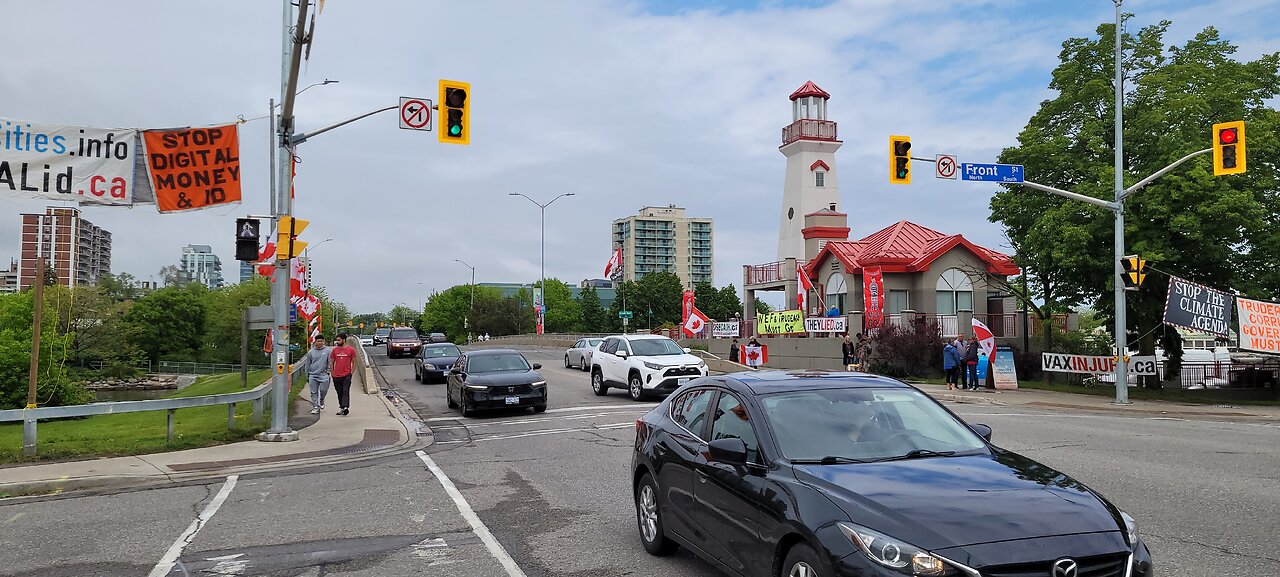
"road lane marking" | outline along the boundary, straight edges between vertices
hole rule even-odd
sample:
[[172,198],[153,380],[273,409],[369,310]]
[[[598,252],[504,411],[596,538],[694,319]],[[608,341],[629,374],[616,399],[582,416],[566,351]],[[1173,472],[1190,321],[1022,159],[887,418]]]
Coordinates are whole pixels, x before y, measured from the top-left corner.
[[200,530],[213,516],[223,504],[235,486],[239,475],[230,475],[226,480],[215,497],[170,547],[152,570],[147,577],[164,577],[171,572],[178,558]]
[[609,412],[548,418],[519,419],[513,420],[472,423],[450,426],[432,427],[433,431],[439,431],[465,429],[471,429],[481,427],[532,424],[573,420],[579,420],[588,419],[612,415],[627,414],[640,414],[635,412],[621,411]]
[[435,444],[452,444],[499,440],[505,440],[546,435],[605,430],[620,429],[636,426],[634,422],[626,422],[624,423],[617,423],[593,427],[575,428],[551,429],[504,435],[499,435],[479,436],[464,440],[437,441]]
[[462,515],[470,525],[473,531],[481,540],[489,551],[504,568],[510,577],[527,577],[525,574],[479,518],[453,483],[425,452],[419,450],[415,453],[421,459],[452,499]]
[[[647,412],[657,406],[656,404],[643,404],[634,403],[630,404],[606,405],[591,405],[548,409],[544,414],[553,414],[557,413],[596,410],[627,408],[633,408]],[[455,421],[483,421],[483,419],[465,418],[458,416],[451,417],[438,417],[425,419],[428,422]]]

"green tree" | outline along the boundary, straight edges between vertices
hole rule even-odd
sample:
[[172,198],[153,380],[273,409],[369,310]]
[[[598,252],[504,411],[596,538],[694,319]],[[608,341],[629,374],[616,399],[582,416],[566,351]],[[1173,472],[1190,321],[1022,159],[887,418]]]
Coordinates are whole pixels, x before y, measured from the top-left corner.
[[454,342],[462,342],[467,336],[469,327],[472,334],[482,334],[485,327],[480,325],[480,313],[482,309],[487,311],[492,309],[488,302],[502,300],[500,291],[496,288],[479,286],[475,287],[475,310],[476,323],[471,327],[465,326],[472,315],[471,299],[472,291],[470,285],[459,285],[431,295],[424,307],[421,324],[423,332],[442,332]]
[[731,320],[735,318],[735,314],[740,316],[742,312],[742,304],[733,285],[728,286],[718,289],[707,283],[699,283],[695,288],[695,304],[697,308],[709,317],[716,320]]
[[[612,326],[619,330],[622,326],[617,313],[622,310],[631,310],[635,313],[631,327],[635,326],[638,320],[643,319],[647,320],[649,308],[653,310],[652,323],[655,328],[669,324],[678,324],[681,320],[681,304],[684,288],[678,276],[669,272],[657,272],[644,275],[639,281],[625,281],[618,287],[617,294],[611,306],[609,315]],[[624,301],[628,309],[622,308]]]
[[[33,337],[32,326],[34,311],[34,298],[30,290],[19,294],[0,294],[0,409],[15,409],[25,407],[28,399],[29,373]],[[82,386],[69,380],[65,366],[73,335],[61,333],[56,329],[59,320],[55,303],[46,301],[42,321],[36,399],[39,406],[55,406],[89,403],[94,396]]]
[[412,308],[404,305],[395,305],[386,316],[393,323],[397,325],[408,326],[416,326],[420,324],[420,313]]
[[[1190,153],[1208,147],[1212,123],[1242,118],[1246,120],[1251,171],[1243,175],[1214,178],[1209,157],[1201,157],[1172,171],[1126,200],[1126,251],[1139,254],[1166,272],[1216,287],[1240,287],[1260,293],[1275,289],[1274,266],[1261,266],[1280,256],[1276,235],[1278,178],[1280,115],[1265,104],[1280,94],[1280,55],[1269,54],[1249,63],[1232,59],[1235,47],[1220,39],[1215,29],[1207,28],[1182,46],[1166,47],[1162,38],[1170,23],[1163,22],[1123,37],[1126,84],[1124,180],[1127,186]],[[1113,198],[1114,25],[1101,25],[1095,38],[1073,38],[1065,41],[1050,86],[1058,95],[1044,102],[1019,135],[1019,145],[1003,151],[999,162],[1025,165],[1028,177],[1041,183],[1105,199]],[[1046,312],[1062,312],[1081,304],[1090,304],[1105,317],[1115,318],[1110,290],[1113,282],[1112,216],[1105,209],[1008,185],[991,199],[991,220],[1002,224],[1013,248],[1015,261],[1028,273],[1030,298],[1042,302]],[[1149,281],[1147,288],[1129,295],[1130,331],[1145,336],[1139,343],[1144,354],[1154,350],[1153,330],[1161,320],[1165,283]]]
[[[217,363],[240,363],[242,321],[244,312],[248,307],[270,304],[271,282],[264,277],[257,277],[249,281],[207,292],[204,299],[206,314],[205,328],[201,337],[202,345],[199,357],[202,361]],[[265,330],[257,330],[249,333],[250,364],[260,364],[261,345],[265,339]]]
[[116,300],[133,300],[138,298],[140,292],[138,286],[137,280],[128,273],[122,273],[118,275],[113,275],[109,273],[103,273],[99,278],[97,286],[106,297]]
[[595,333],[606,332],[610,327],[608,312],[603,307],[597,291],[593,287],[589,286],[580,291],[577,303],[581,313],[581,331],[589,333]]
[[126,315],[130,338],[146,355],[153,365],[163,357],[184,360],[194,359],[201,348],[206,322],[205,287],[197,283],[192,283],[183,287],[167,287],[153,292],[134,303]]
[[[577,302],[573,299],[571,288],[565,283],[555,278],[548,278],[546,292],[547,311],[545,320],[546,326],[544,330],[548,333],[566,333],[578,330],[582,319],[581,310]],[[541,280],[533,284],[535,288],[541,286]]]
[[124,331],[124,315],[127,308],[126,303],[116,301],[99,287],[85,286],[70,288],[62,286],[51,286],[46,288],[45,295],[46,302],[54,312],[56,331],[61,335],[70,335],[68,356],[77,366],[85,366],[89,361],[123,362],[129,365],[138,350],[128,340],[120,338]]

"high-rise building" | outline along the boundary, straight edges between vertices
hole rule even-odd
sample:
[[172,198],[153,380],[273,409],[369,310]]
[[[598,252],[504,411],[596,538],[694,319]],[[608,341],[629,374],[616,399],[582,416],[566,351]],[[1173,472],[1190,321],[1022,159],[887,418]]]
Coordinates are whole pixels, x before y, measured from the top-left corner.
[[239,282],[243,283],[253,279],[253,278],[256,273],[256,266],[254,263],[247,261],[240,261],[240,267]]
[[211,245],[186,245],[182,250],[180,266],[189,282],[198,282],[212,289],[223,287],[222,266],[219,257],[212,252]]
[[0,293],[9,293],[18,292],[19,288],[19,267],[17,259],[12,259],[8,269],[0,269]]
[[80,212],[78,208],[48,207],[44,214],[22,214],[22,235],[19,280],[21,290],[35,285],[39,258],[44,258],[47,266],[51,268],[58,284],[66,286],[96,285],[101,275],[110,273],[111,233],[80,217]]
[[635,215],[613,221],[612,238],[614,247],[621,246],[623,250],[622,280],[636,280],[648,273],[666,271],[677,275],[686,288],[692,288],[699,283],[713,284],[712,260],[713,256],[713,221],[709,218],[688,218],[684,208],[669,205],[665,207],[644,207]]

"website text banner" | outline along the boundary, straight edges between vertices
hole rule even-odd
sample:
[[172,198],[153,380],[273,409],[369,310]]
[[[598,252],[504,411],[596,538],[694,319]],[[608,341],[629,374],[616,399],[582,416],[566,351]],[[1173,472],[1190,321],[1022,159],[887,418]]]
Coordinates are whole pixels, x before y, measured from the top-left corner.
[[240,166],[238,156],[238,126],[232,125],[172,130],[147,130],[142,133],[147,157],[148,171],[160,212],[178,212],[239,203],[241,198]]
[[[1115,372],[1116,358],[1109,356],[1093,356],[1051,353],[1042,353],[1042,370],[1050,372],[1058,372],[1088,374],[1105,374]],[[1156,357],[1152,356],[1129,356],[1128,373],[1136,375],[1157,375]]]
[[1231,294],[1175,277],[1170,277],[1170,282],[1163,319],[1165,324],[1212,334],[1225,338],[1229,336],[1232,295]]
[[715,338],[729,338],[738,337],[740,328],[739,322],[735,321],[727,322],[715,322],[712,326],[712,336]]
[[133,201],[133,187],[136,129],[105,129],[31,122],[0,117],[0,192],[6,191],[16,195],[90,204],[131,205]]
[[763,335],[770,335],[800,333],[805,333],[805,323],[803,310],[789,310],[787,311],[776,311],[760,315],[757,320],[757,333]]
[[843,333],[847,331],[847,317],[810,317],[805,319],[805,328],[807,332],[834,332]]
[[1236,297],[1237,307],[1239,348],[1254,351],[1273,354],[1280,354],[1280,303],[1254,300]]

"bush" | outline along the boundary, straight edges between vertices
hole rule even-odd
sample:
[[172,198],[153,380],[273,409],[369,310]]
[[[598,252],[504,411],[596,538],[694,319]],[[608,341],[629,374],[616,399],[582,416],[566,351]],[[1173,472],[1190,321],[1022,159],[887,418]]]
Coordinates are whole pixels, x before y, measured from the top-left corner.
[[896,377],[922,377],[941,369],[943,343],[939,323],[917,316],[908,326],[888,325],[881,327],[872,337],[872,349],[869,365],[873,372]]

